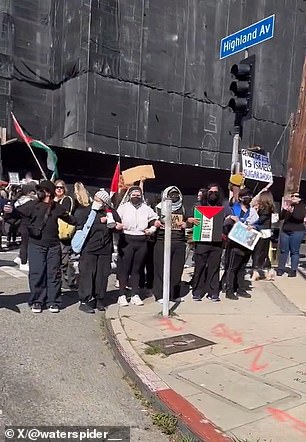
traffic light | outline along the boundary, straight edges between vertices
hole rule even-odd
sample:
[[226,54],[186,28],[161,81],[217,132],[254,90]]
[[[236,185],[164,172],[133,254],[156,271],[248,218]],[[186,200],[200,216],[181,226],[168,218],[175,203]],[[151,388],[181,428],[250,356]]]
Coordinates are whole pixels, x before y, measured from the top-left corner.
[[228,105],[236,115],[235,124],[241,125],[242,119],[246,120],[251,118],[252,114],[252,102],[254,89],[255,67],[255,55],[253,55],[243,60],[238,64],[231,65],[231,74],[235,79],[230,86],[230,90],[234,96],[229,102]]

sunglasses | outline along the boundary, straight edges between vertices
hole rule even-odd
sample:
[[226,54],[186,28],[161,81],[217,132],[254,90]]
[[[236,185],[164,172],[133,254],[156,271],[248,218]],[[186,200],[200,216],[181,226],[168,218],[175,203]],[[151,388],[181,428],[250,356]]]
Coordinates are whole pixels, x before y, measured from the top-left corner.
[[292,194],[291,197],[301,198],[300,197],[300,195],[298,194]]
[[64,187],[62,186],[56,186],[56,189],[64,189]]

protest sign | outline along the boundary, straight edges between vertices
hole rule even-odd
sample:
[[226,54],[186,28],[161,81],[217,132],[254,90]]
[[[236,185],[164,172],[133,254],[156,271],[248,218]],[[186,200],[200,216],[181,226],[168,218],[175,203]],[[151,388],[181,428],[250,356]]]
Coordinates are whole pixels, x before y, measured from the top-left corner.
[[247,225],[244,224],[239,221],[233,226],[228,236],[229,239],[237,243],[250,250],[254,250],[255,247],[261,236],[260,232],[254,229],[248,229]]
[[139,181],[143,178],[150,179],[154,179],[155,177],[154,170],[152,165],[141,165],[143,166],[138,166],[122,171],[122,175],[125,185],[130,185],[134,183],[135,182]]
[[11,184],[18,185],[20,184],[20,180],[19,173],[17,172],[9,172],[9,183]]
[[217,242],[222,240],[223,227],[224,215],[224,207],[214,206],[197,206],[194,210],[194,217],[199,219],[200,223],[198,225],[194,225],[193,230],[193,241],[210,242],[215,241]]
[[272,170],[269,157],[253,152],[243,149],[241,150],[242,158],[242,167],[245,178],[263,182],[273,182]]

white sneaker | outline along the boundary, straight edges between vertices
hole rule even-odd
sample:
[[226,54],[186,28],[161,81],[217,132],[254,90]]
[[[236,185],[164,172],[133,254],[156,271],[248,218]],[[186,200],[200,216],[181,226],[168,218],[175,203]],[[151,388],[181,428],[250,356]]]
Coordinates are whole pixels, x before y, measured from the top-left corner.
[[60,310],[58,306],[56,305],[51,305],[48,310],[52,313],[59,313]]
[[115,284],[115,288],[119,288],[120,284],[119,285],[119,280],[116,280]]
[[29,269],[29,264],[20,264],[19,269],[23,271],[27,271],[28,273]]
[[138,305],[136,306],[140,306],[144,305],[143,301],[140,299],[139,295],[135,295],[131,297],[131,304]]
[[122,295],[120,296],[119,296],[118,300],[118,304],[121,306],[128,306],[129,304],[126,298],[126,295]]
[[163,304],[163,299],[159,299],[156,301],[160,304]]
[[18,256],[14,259],[14,263],[18,264],[16,265],[21,265],[21,260],[19,256]]
[[182,297],[178,297],[180,298],[176,298],[175,300],[171,301],[177,303],[185,302],[185,299]]

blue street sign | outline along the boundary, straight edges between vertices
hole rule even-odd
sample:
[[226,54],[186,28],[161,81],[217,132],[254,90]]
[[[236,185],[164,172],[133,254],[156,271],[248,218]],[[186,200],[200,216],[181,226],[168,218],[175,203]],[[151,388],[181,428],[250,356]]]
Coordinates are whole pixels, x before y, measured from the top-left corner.
[[272,38],[274,34],[275,15],[272,15],[239,31],[226,37],[221,40],[220,49],[220,59],[222,59],[246,49],[250,47]]

